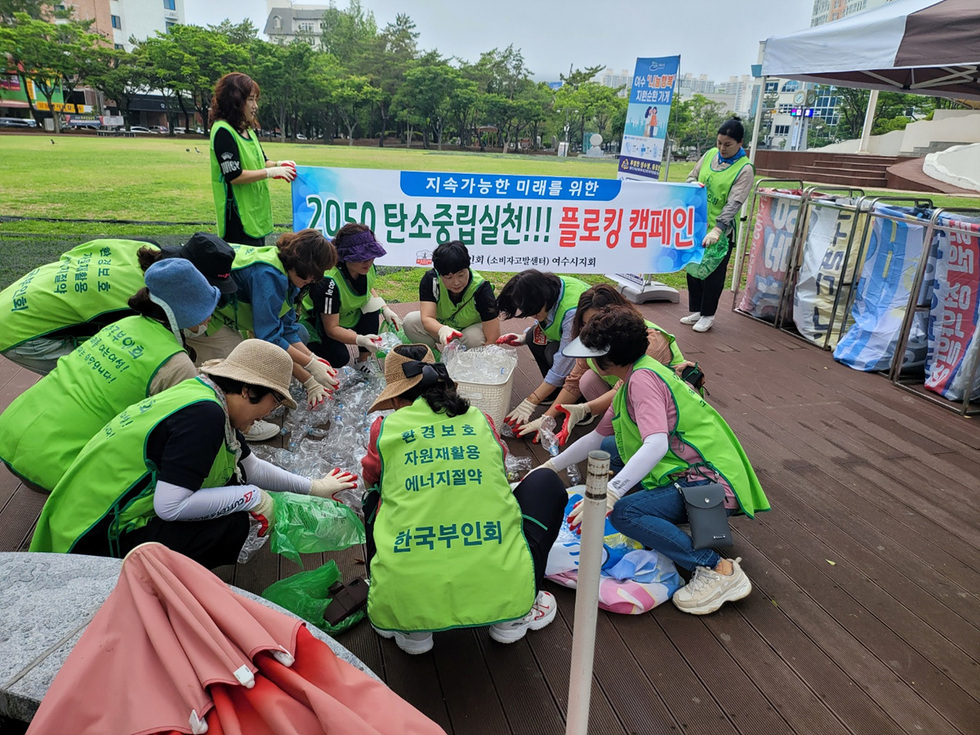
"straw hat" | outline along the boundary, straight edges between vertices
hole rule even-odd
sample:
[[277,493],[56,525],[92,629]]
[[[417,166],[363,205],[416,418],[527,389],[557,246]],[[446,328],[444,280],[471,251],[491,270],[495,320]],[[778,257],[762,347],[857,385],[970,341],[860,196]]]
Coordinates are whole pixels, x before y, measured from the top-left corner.
[[289,389],[293,366],[292,358],[280,347],[260,339],[249,339],[238,344],[226,358],[213,364],[205,364],[200,371],[209,375],[232,379],[248,385],[261,386],[274,390],[284,398],[283,403],[293,410],[297,408],[296,402],[291,398]]
[[385,360],[385,374],[386,386],[369,410],[371,412],[394,409],[393,399],[408,391],[420,383],[425,375],[421,372],[411,377],[407,377],[404,368],[405,364],[415,362],[410,358],[401,354],[399,350],[411,346],[425,347],[425,354],[419,362],[434,364],[435,360],[432,351],[425,345],[399,345],[387,353]]

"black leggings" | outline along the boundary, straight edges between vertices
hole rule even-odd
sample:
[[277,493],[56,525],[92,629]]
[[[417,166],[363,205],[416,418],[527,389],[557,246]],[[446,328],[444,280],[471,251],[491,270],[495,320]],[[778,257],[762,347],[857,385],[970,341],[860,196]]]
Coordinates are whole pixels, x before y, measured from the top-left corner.
[[[558,475],[546,467],[529,474],[513,491],[520,507],[523,519],[522,529],[534,563],[536,588],[540,590],[546,568],[548,556],[559,532],[568,498],[564,483]],[[366,565],[369,569],[370,562],[376,551],[373,535],[374,522],[380,494],[372,491],[365,497],[364,504],[366,535]]]
[[689,308],[692,313],[699,312],[703,316],[715,316],[721,294],[724,288],[728,266],[732,251],[730,247],[724,258],[715,270],[710,273],[705,279],[699,279],[687,274],[687,281],[689,296]]
[[[316,355],[328,361],[332,367],[339,368],[348,364],[350,360],[350,353],[348,345],[328,337],[323,331],[322,326],[318,324],[317,333],[306,346]],[[363,313],[357,323],[352,329],[359,335],[377,334],[380,327],[380,311],[376,311],[368,313]],[[360,354],[368,352],[359,346],[358,350]]]
[[241,511],[207,520],[197,521],[165,521],[155,516],[142,528],[123,534],[120,539],[120,551],[123,556],[136,546],[148,542],[157,542],[176,552],[185,555],[209,569],[224,565],[235,564],[249,531],[249,512]]

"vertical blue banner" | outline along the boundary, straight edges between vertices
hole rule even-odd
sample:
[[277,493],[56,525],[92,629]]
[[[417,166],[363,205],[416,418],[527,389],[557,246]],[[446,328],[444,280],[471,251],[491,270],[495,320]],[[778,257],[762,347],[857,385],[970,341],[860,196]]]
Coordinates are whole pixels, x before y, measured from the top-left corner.
[[637,59],[632,85],[619,159],[619,179],[659,180],[664,151],[667,127],[675,84],[679,68],[680,56]]

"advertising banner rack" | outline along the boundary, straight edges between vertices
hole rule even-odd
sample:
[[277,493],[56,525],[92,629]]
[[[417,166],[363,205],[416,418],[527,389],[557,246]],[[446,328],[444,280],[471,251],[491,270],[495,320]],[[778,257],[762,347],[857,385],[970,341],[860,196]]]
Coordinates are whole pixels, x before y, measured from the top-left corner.
[[[751,226],[741,228],[733,274],[733,311],[773,326],[785,295],[786,275],[793,248],[798,241],[798,232],[801,224],[800,211],[804,186],[802,180],[768,178],[759,180],[754,188],[748,211],[752,214]],[[741,286],[744,272],[746,285]]]
[[784,331],[825,349],[831,349],[831,336],[837,323],[840,294],[848,288],[854,273],[853,243],[858,202],[865,196],[863,190],[851,187],[813,186],[804,189],[796,242],[792,249],[784,291],[775,325]]
[[904,354],[909,344],[917,315],[928,314],[927,347],[923,378],[902,373],[900,361],[894,360],[888,375],[895,385],[964,416],[980,413],[980,285],[980,209],[962,208],[941,208],[933,211],[926,230],[928,257],[923,257],[917,268],[896,349],[896,354]]

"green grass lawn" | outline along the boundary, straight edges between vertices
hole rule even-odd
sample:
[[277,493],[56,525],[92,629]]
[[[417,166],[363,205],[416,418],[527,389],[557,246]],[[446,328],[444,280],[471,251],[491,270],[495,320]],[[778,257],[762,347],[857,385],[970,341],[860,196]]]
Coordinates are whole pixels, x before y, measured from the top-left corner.
[[[3,173],[0,177],[0,289],[39,264],[52,261],[74,244],[101,237],[147,237],[167,244],[181,242],[197,229],[214,231],[214,213],[210,185],[208,141],[200,136],[166,137],[102,138],[92,135],[0,134]],[[478,153],[379,147],[263,142],[263,147],[269,159],[292,159],[301,165],[360,168],[616,178],[616,159],[597,160],[493,153]],[[418,272],[409,269],[386,273],[385,294],[390,301],[417,301]],[[284,181],[271,183],[274,220],[284,229],[290,229],[291,215],[290,188]],[[671,166],[669,180],[683,181],[693,164],[677,162]],[[483,272],[499,289],[513,274]],[[683,287],[683,274],[663,277],[677,287]],[[123,223],[89,223],[81,220],[115,220]],[[606,281],[600,276],[588,276],[589,283]],[[9,217],[42,218],[9,221]]]

